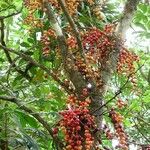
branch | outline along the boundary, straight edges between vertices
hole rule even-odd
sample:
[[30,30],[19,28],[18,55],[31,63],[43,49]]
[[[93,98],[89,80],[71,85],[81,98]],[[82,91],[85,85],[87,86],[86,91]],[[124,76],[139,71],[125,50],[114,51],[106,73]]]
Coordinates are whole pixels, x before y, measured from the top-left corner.
[[57,149],[61,148],[63,147],[63,143],[56,137],[54,136],[52,130],[51,131],[51,127],[38,113],[34,113],[32,110],[25,106],[20,103],[20,101],[23,101],[16,98],[17,97],[12,97],[1,95],[0,98],[0,100],[3,100],[9,102],[14,103],[21,109],[28,113],[39,121],[48,132],[50,134],[54,141],[57,147]]
[[[5,37],[4,32],[4,27],[5,29],[4,20],[2,19],[0,20],[1,24],[0,30],[1,32],[0,43],[4,46],[6,46],[4,39],[4,35]],[[7,58],[10,63],[12,62],[12,60],[9,54],[6,50],[4,50]]]
[[121,35],[122,39],[125,39],[126,38],[125,33],[126,35],[126,32],[130,26],[132,19],[136,10],[136,8],[138,4],[140,1],[141,0],[127,0],[127,1],[125,5],[122,18],[121,18],[116,30],[116,33]]
[[122,91],[128,82],[129,80],[129,76],[128,78],[121,88],[117,91],[119,92],[115,92],[117,93],[110,99],[105,103],[98,108],[91,112],[93,114],[100,110],[102,108],[106,106],[108,105],[106,104],[108,104],[114,99],[121,93],[122,93]]
[[77,40],[78,48],[80,53],[83,58],[84,58],[83,53],[84,55],[83,50],[83,45],[82,44],[80,35],[78,31],[77,27],[72,18],[68,12],[68,10],[67,10],[63,0],[57,0],[59,3],[68,21],[70,25],[73,30],[73,32]]
[[44,71],[49,75],[57,82],[66,90],[66,92],[70,93],[73,91],[70,91],[66,85],[56,76],[53,72],[43,65],[34,60],[33,58],[28,55],[25,54],[21,52],[18,52],[14,50],[8,48],[0,44],[0,48],[6,49],[5,50],[13,53],[19,56],[24,59],[24,60],[29,62],[35,66],[38,67]]
[[5,11],[8,9],[14,8],[12,7],[15,5],[9,5],[9,6],[0,10],[0,12]]
[[[9,63],[13,66],[11,67],[14,67],[16,71],[28,80],[31,80],[31,77],[27,74],[22,71],[23,70],[18,69],[16,65],[13,61],[9,53],[6,49],[3,48],[4,51]],[[4,27],[5,27],[4,23],[4,19],[0,19],[1,26],[0,29],[1,33],[0,42],[2,45],[2,46],[6,47],[6,44],[4,40],[5,35],[4,34]]]
[[63,60],[64,68],[70,79],[75,87],[76,90],[78,94],[81,93],[82,89],[86,86],[86,84],[83,77],[79,72],[74,70],[74,60],[72,55],[70,54],[68,54],[68,47],[66,43],[66,41],[61,28],[59,25],[57,20],[56,19],[55,15],[53,13],[52,8],[48,2],[46,1],[48,0],[44,0],[44,6],[46,9],[46,13],[48,17],[48,19],[51,23],[53,28],[54,29],[56,34],[59,47],[61,51],[62,58]]
[[17,12],[10,14],[6,16],[0,16],[0,20],[1,20],[14,16],[19,14],[20,12],[21,14],[22,9],[21,7],[21,10]]

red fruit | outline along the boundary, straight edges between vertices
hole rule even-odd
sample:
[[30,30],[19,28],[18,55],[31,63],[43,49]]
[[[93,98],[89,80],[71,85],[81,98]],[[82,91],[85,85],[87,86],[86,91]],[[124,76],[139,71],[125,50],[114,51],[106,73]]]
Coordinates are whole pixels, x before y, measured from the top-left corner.
[[87,88],[84,88],[82,91],[83,96],[87,96],[89,93]]
[[53,128],[53,132],[52,130],[53,134],[56,134],[54,135],[58,134],[58,128]]
[[81,145],[82,142],[79,140],[75,143],[77,143],[77,145]]
[[82,127],[78,126],[76,128],[77,131],[81,130],[81,128]]

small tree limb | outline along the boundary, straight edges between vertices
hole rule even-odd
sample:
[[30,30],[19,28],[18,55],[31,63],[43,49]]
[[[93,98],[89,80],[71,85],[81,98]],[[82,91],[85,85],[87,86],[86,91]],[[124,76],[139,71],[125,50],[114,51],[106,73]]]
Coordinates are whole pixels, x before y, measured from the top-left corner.
[[80,35],[76,25],[74,22],[74,21],[68,12],[68,11],[65,5],[63,0],[57,0],[59,3],[68,21],[70,25],[73,30],[73,32],[77,40],[78,48],[80,53],[83,58],[84,58],[83,44],[82,46],[82,44]]
[[2,20],[16,15],[20,14],[22,10],[22,7],[21,10],[17,12],[10,14],[6,16],[0,16],[0,20]]
[[15,54],[19,56],[24,59],[24,60],[29,62],[35,66],[38,67],[44,71],[49,75],[57,82],[66,90],[66,92],[70,93],[71,92],[73,91],[69,91],[68,87],[52,72],[53,71],[48,69],[48,68],[34,60],[33,58],[28,55],[25,54],[21,52],[18,52],[14,50],[8,48],[0,44],[0,48],[6,49],[5,50]]
[[[119,89],[116,93],[115,95],[102,105],[98,108],[91,112],[93,114],[99,110],[100,109],[106,106],[108,105],[106,104],[108,104],[113,100],[120,94],[121,94],[123,90],[129,81],[131,76],[133,75],[131,74],[130,74],[125,82]],[[140,66],[139,67],[134,73],[137,73],[144,65],[144,64]]]

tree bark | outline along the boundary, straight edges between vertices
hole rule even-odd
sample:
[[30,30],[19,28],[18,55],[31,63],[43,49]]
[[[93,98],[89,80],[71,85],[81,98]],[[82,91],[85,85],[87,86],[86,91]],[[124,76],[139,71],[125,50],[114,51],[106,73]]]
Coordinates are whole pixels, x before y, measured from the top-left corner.
[[126,4],[125,5],[122,17],[116,29],[116,33],[120,35],[123,40],[126,39],[126,32],[129,28],[133,18],[135,12],[138,4],[140,1],[141,0],[128,0]]

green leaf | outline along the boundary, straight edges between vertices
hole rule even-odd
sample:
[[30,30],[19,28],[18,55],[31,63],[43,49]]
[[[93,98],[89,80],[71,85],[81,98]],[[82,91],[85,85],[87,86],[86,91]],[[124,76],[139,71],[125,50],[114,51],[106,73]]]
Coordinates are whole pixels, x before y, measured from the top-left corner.
[[134,100],[130,106],[129,105],[129,109],[136,111],[141,111],[141,107],[137,101],[138,100]]
[[131,127],[132,125],[130,120],[128,119],[130,118],[126,118],[124,121],[124,125],[128,127]]
[[6,7],[7,9],[8,5],[9,4],[4,3],[0,5],[2,6],[0,7],[5,8]]
[[137,12],[134,19],[134,23],[137,23],[143,20],[144,14],[140,12]]
[[144,13],[146,13],[148,9],[147,7],[149,7],[145,4],[141,3],[141,5],[140,3],[138,7],[139,9],[140,10]]
[[33,93],[35,97],[40,97],[41,96],[41,92],[40,88],[37,87],[34,91]]
[[148,31],[150,31],[150,19],[146,24]]
[[0,62],[4,62],[5,60],[2,58],[0,58]]
[[147,30],[147,28],[146,28],[144,23],[138,22],[134,24],[137,25],[137,26],[142,28],[143,30]]
[[21,123],[24,128],[28,123],[31,127],[35,128],[38,128],[38,125],[36,120],[32,117],[31,116],[24,113],[20,111],[16,110],[15,113],[20,120]]
[[19,75],[13,80],[12,84],[14,88],[15,87],[18,88],[16,87],[20,86],[20,84],[23,78],[23,76]]
[[30,47],[30,45],[28,43],[24,42],[23,41],[20,45],[23,47],[27,47],[26,48]]
[[35,41],[31,38],[28,38],[27,40],[28,42],[33,44],[34,42]]

